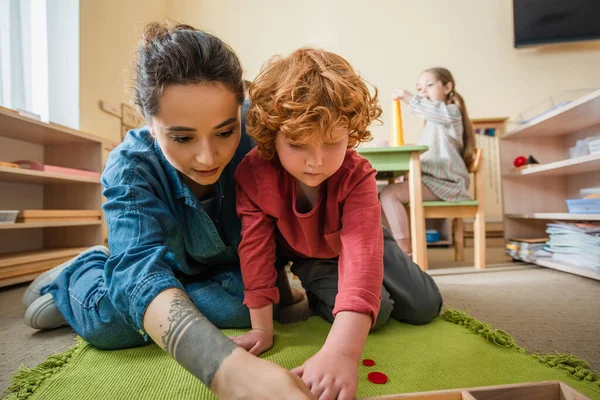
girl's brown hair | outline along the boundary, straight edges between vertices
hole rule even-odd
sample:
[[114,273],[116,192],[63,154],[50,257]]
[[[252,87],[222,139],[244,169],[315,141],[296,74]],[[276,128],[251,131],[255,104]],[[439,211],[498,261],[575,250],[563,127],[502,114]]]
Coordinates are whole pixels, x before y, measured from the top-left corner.
[[336,54],[322,50],[307,48],[302,48],[285,57],[276,57],[267,62],[249,89],[250,105],[247,115],[247,132],[256,142],[262,156],[267,159],[275,157],[275,145],[276,133],[281,132],[291,143],[313,145],[332,140],[331,134],[334,128],[341,126],[350,130],[349,147],[355,147],[361,142],[371,140],[371,133],[367,128],[373,120],[378,119],[382,112],[377,99],[377,88],[372,96],[364,81],[344,58]]
[[463,131],[463,150],[462,157],[468,169],[474,157],[476,146],[476,140],[475,135],[467,110],[466,105],[461,95],[455,90],[456,86],[454,79],[450,71],[445,68],[437,67],[424,70],[432,74],[445,85],[450,81],[452,84],[452,89],[448,96],[448,103],[457,105],[462,115]]

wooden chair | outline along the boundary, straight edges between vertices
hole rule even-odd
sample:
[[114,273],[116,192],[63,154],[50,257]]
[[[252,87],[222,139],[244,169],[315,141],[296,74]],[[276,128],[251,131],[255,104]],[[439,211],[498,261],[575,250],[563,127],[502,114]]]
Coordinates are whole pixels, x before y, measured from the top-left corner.
[[475,269],[484,269],[486,261],[486,238],[484,204],[484,172],[482,158],[482,149],[477,148],[472,163],[467,170],[474,175],[474,184],[475,194],[473,200],[458,202],[434,201],[427,201],[423,202],[425,219],[430,218],[448,218],[453,219],[453,227],[455,250],[455,261],[464,261],[464,223],[463,218],[474,218],[474,241]]

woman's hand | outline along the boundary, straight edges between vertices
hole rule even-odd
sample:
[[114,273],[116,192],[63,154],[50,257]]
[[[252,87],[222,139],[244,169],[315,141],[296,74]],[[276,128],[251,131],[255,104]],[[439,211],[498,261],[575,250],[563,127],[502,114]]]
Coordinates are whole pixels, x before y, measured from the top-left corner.
[[263,352],[271,348],[273,344],[273,333],[271,333],[261,329],[253,329],[241,335],[236,337],[232,337],[231,340],[239,346],[246,350],[251,354],[257,356]]
[[226,358],[215,376],[211,389],[220,399],[244,399],[277,400],[282,399],[303,400],[316,399],[297,375],[271,362],[253,356],[239,348]]

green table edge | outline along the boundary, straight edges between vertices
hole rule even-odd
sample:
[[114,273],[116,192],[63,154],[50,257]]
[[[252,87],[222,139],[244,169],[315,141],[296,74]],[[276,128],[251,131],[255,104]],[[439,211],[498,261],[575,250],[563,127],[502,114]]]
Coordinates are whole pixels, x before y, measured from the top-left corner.
[[402,153],[419,151],[417,152],[422,153],[428,150],[428,146],[422,145],[415,145],[413,146],[387,147],[372,147],[358,148],[357,150],[360,155],[367,154],[371,154],[392,153],[397,152]]

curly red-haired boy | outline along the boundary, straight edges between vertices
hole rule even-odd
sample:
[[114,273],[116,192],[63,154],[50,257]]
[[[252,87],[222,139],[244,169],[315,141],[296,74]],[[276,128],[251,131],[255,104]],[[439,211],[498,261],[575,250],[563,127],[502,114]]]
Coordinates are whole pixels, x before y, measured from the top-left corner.
[[264,67],[249,89],[251,104],[247,114],[247,131],[258,144],[238,166],[235,176],[237,183],[237,209],[242,221],[242,239],[239,248],[246,306],[250,308],[252,330],[233,340],[253,354],[259,354],[273,345],[273,306],[280,298],[276,283],[279,271],[291,260],[292,271],[301,281],[307,295],[309,305],[314,312],[334,324],[320,351],[295,370],[318,399],[353,399],[356,393],[359,361],[369,330],[379,328],[390,318],[413,324],[425,324],[439,314],[442,300],[435,282],[406,256],[389,233],[383,229],[374,168],[353,149],[360,143],[370,139],[369,125],[381,115],[376,89],[372,95],[365,82],[345,59],[331,52],[307,48],[298,50],[286,57],[273,58]]

